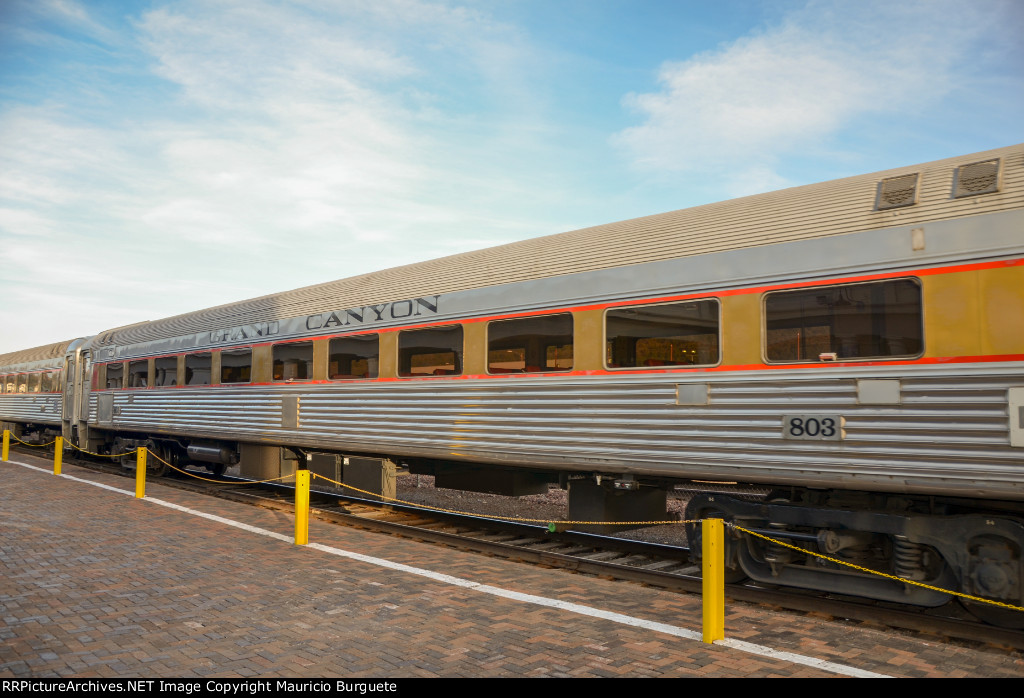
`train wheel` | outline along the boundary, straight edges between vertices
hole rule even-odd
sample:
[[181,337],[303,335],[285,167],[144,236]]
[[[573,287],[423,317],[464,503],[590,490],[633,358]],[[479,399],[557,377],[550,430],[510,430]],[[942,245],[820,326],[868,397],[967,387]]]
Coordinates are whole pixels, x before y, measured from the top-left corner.
[[169,472],[173,472],[163,461],[174,463],[167,449],[164,448],[150,440],[144,444],[150,455],[147,459],[147,475],[155,477],[165,477]]
[[126,454],[116,456],[115,460],[125,472],[134,471],[136,464],[136,455],[133,453],[128,453],[129,449],[121,438],[115,438],[110,448],[111,454]]
[[[684,519],[691,520],[713,518],[730,519],[729,515],[706,502],[697,502],[698,497],[694,497],[687,506]],[[747,574],[737,565],[730,567],[730,561],[735,559],[735,555],[730,555],[730,546],[743,544],[742,541],[731,540],[727,531],[726,536],[726,566],[724,570],[724,581],[728,584],[740,583],[748,578]],[[687,524],[686,528],[691,560],[698,564],[700,563],[702,554],[702,524]]]
[[960,598],[960,603],[970,614],[979,620],[994,626],[1010,629],[1024,629],[1024,612]]

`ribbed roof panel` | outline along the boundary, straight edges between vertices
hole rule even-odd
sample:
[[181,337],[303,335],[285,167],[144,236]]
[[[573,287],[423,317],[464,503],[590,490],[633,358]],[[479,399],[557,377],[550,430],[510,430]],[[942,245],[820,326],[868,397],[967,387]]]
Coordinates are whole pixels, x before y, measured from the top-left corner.
[[[1024,207],[1024,144],[925,164],[804,186],[541,237],[384,270],[104,332],[100,344],[124,345],[282,318],[554,276],[889,227],[994,212]],[[1000,192],[962,199],[951,197],[956,167],[988,158],[1002,158],[1002,186]],[[875,211],[878,182],[889,177],[919,173],[919,203],[890,211]]]
[[63,357],[68,347],[74,340],[67,341],[51,344],[4,354],[0,354],[0,370],[11,367],[32,362]]

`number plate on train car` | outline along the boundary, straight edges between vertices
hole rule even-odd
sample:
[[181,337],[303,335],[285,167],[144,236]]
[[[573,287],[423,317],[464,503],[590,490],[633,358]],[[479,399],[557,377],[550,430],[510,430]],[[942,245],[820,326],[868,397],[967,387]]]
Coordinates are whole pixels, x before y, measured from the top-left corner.
[[845,418],[838,415],[785,415],[783,419],[783,437],[787,439],[808,440],[842,440],[845,436]]

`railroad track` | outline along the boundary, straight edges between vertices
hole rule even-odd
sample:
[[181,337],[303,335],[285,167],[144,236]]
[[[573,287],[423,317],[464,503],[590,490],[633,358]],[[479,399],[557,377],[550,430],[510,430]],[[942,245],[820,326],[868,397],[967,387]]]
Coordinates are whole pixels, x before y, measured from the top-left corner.
[[[311,494],[311,516],[325,521],[514,560],[649,585],[678,592],[701,593],[700,569],[691,562],[688,548],[572,531],[549,532],[545,526],[497,520],[475,515],[446,513],[402,504],[389,504],[314,490]],[[898,605],[747,584],[732,584],[725,586],[728,601],[758,604],[781,610],[811,614],[840,621],[875,625],[882,628],[932,635],[938,641],[948,639],[1019,651],[1024,650],[1024,632],[981,624],[953,603],[938,609],[907,610]],[[161,484],[234,501],[284,511],[294,511],[294,493],[290,487],[270,484],[255,485],[245,490],[223,488],[214,483],[172,476],[157,479]],[[65,463],[103,472],[125,474],[123,467],[65,456]],[[240,482],[239,478],[221,476],[222,482]],[[206,470],[195,473],[212,479]]]

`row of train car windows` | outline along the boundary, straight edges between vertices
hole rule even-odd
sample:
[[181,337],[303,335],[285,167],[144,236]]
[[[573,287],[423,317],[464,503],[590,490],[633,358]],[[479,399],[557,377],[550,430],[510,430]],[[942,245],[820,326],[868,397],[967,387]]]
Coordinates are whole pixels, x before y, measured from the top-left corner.
[[60,370],[16,374],[0,375],[0,393],[14,394],[21,393],[48,393],[60,391]]
[[[765,356],[771,362],[807,362],[916,356],[923,351],[921,288],[916,279],[897,280],[767,293],[765,297]],[[708,299],[608,309],[605,316],[605,365],[610,369],[715,365],[720,361],[721,313],[718,299]],[[574,333],[572,313],[547,315],[489,322],[487,330],[487,370],[490,374],[563,372],[574,369]],[[399,331],[397,371],[399,377],[459,375],[463,372],[463,325]],[[378,334],[331,338],[329,342],[326,375],[331,380],[373,379],[378,377],[379,339]],[[272,345],[272,379],[277,382],[312,380],[313,376],[314,342],[297,341]],[[147,359],[106,365],[105,378],[99,382],[107,388],[148,388],[149,368]],[[220,384],[250,383],[253,371],[253,357],[251,348],[220,350]],[[184,355],[183,386],[211,385],[214,355],[208,351]],[[153,386],[178,385],[178,356],[154,359]]]

